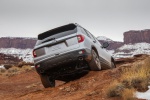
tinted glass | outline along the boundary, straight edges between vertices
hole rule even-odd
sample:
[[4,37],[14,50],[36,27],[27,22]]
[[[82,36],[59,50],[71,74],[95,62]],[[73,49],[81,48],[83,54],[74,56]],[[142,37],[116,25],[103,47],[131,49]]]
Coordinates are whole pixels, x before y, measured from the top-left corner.
[[[67,35],[77,32],[76,25],[72,24],[67,24],[69,25],[62,26],[48,31],[40,34],[38,35],[38,39],[41,40],[54,35],[57,35],[57,37],[61,37]],[[55,36],[54,38],[56,38]]]

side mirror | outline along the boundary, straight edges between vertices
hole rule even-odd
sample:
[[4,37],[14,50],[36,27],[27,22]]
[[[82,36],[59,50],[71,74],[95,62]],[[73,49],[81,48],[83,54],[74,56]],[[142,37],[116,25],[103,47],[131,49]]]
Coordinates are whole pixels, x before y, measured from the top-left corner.
[[104,42],[102,46],[102,48],[106,48],[110,45],[109,44],[108,42]]

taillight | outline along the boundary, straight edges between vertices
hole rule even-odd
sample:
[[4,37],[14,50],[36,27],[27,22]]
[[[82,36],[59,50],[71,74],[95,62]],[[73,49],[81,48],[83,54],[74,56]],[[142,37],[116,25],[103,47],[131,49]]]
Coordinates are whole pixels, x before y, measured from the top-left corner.
[[37,57],[35,50],[33,50],[33,57]]
[[39,68],[41,66],[39,65],[35,65],[35,68]]
[[78,41],[78,43],[83,42],[85,38],[83,35],[77,35]]

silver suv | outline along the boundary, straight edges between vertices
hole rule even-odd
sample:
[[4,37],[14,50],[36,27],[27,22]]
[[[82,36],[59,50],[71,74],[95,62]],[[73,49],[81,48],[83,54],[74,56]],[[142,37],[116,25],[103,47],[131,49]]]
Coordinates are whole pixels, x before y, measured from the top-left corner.
[[38,36],[38,40],[34,48],[33,52],[35,67],[37,72],[40,76],[42,83],[45,88],[50,87],[54,87],[55,85],[55,80],[60,80],[68,82],[68,81],[72,80],[78,77],[76,76],[83,72],[91,70],[98,71],[102,69],[115,68],[115,63],[113,57],[107,52],[105,48],[109,46],[109,44],[104,42],[102,46],[99,41],[88,31],[79,25],[77,24],[68,24],[48,31],[40,34]]

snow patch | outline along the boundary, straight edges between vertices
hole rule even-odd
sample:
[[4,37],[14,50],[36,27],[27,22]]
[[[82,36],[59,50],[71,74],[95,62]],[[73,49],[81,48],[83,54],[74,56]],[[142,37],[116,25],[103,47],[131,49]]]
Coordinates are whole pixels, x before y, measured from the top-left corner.
[[150,100],[150,87],[149,85],[149,90],[145,92],[136,92],[136,97],[140,99],[145,99]]
[[129,50],[138,50],[136,49],[143,50],[150,50],[150,44],[148,43],[137,43],[135,44],[126,44],[119,48],[119,50],[126,50],[124,49]]
[[31,66],[31,68],[34,68],[36,66]]
[[0,48],[0,53],[7,54],[11,55],[15,57],[19,57],[20,60],[22,57],[23,61],[28,62],[33,62],[32,49],[27,48],[29,49],[23,49],[9,48]]
[[5,69],[4,65],[0,65],[0,69]]
[[150,55],[150,44],[148,43],[136,43],[134,44],[126,44],[117,49],[116,52],[113,53],[113,55],[115,58],[119,58],[132,57],[135,55],[140,54],[146,54]]

